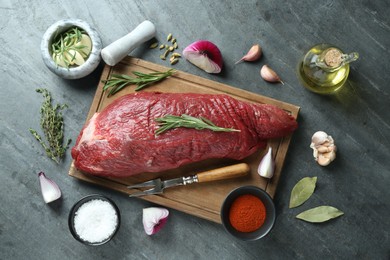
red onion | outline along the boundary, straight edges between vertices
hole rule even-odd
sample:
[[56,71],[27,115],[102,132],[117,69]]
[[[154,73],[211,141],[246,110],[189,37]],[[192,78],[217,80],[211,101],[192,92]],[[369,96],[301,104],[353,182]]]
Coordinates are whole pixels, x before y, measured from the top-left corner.
[[58,186],[55,182],[48,178],[47,178],[43,172],[39,172],[38,175],[40,183],[42,195],[45,202],[45,203],[49,203],[54,201],[60,198],[61,196],[61,192]]
[[153,207],[149,207],[151,208],[147,208],[143,209],[143,223],[144,229],[147,235],[152,235],[156,233],[164,226],[167,221],[168,215],[169,215],[169,211],[167,209],[163,208]]
[[183,51],[183,56],[190,62],[201,69],[208,73],[220,73],[223,65],[223,61],[221,53],[219,49],[216,45],[209,41],[204,40],[200,40],[193,43],[186,47]]

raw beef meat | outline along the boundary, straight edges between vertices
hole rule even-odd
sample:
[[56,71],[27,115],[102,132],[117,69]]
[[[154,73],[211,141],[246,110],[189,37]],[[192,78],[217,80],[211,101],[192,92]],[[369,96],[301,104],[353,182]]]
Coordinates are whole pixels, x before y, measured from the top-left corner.
[[[264,148],[267,139],[285,136],[297,128],[297,123],[295,119],[284,111],[272,105],[253,104],[240,101],[226,95],[156,93],[144,92],[124,96],[116,100],[99,113],[95,113],[93,117],[86,123],[78,137],[76,144],[72,149],[72,155],[75,167],[82,171],[95,175],[117,177],[124,177],[146,172],[157,172],[178,167],[182,165],[211,158],[229,158],[239,160],[250,155],[260,148]],[[169,114],[178,116],[185,114],[209,119],[217,126],[237,129],[241,132],[216,132],[209,130],[200,130],[185,128],[176,128],[155,136],[155,130],[159,127],[155,119]]]

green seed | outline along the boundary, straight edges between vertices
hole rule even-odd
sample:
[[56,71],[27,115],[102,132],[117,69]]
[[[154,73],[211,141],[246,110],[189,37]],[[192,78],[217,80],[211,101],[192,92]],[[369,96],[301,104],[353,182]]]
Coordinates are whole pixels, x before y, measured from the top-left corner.
[[170,41],[172,38],[172,34],[170,34],[172,33],[168,34],[167,39],[167,41]]
[[163,55],[160,56],[161,59],[165,60],[169,52],[169,50],[166,50]]
[[178,48],[178,44],[175,42],[173,45],[174,49],[177,49]]
[[176,43],[176,38],[173,38],[171,42],[172,42],[172,44]]
[[156,43],[151,44],[149,48],[152,49],[156,48],[158,46],[158,42],[154,42]]
[[162,45],[161,44],[159,48],[160,50],[166,47],[165,46],[164,44],[163,44]]
[[176,64],[179,60],[176,58],[174,59],[169,63],[172,65]]

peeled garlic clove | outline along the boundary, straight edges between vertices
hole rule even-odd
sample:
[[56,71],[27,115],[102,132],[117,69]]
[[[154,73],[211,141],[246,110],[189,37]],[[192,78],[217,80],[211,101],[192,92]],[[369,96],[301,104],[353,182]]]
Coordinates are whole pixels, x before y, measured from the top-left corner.
[[183,51],[183,56],[190,62],[201,69],[208,73],[218,73],[222,71],[223,61],[221,53],[219,49],[216,45],[208,41],[202,40],[193,43],[186,47]]
[[274,173],[275,165],[272,155],[272,147],[269,147],[267,154],[263,157],[258,167],[258,174],[263,177],[268,178],[272,178]]
[[261,57],[262,53],[262,49],[259,44],[256,44],[251,47],[252,48],[248,51],[249,52],[234,64],[236,64],[240,63],[244,61],[255,61],[259,59]]
[[50,179],[46,177],[44,173],[43,172],[39,172],[38,174],[39,182],[40,180],[41,192],[45,203],[49,203],[54,201],[60,198],[61,197],[61,193],[60,189],[56,183]]
[[85,34],[81,34],[81,40],[75,44],[75,47],[80,47],[80,49],[79,51],[83,58],[87,58],[89,55],[92,49],[92,42],[89,36]]
[[144,208],[143,211],[143,223],[144,229],[147,235],[152,235],[158,232],[166,223],[168,218],[169,212],[168,210],[164,208],[155,207],[152,207],[148,208]]
[[69,62],[72,65],[76,64],[77,65],[81,65],[85,63],[85,61],[82,55],[77,51],[73,50],[70,50],[66,52],[64,56]]
[[264,65],[263,66],[260,71],[260,74],[262,78],[266,81],[276,83],[274,82],[279,82],[283,84],[284,86],[284,83],[276,73],[276,72],[269,67],[270,66]]

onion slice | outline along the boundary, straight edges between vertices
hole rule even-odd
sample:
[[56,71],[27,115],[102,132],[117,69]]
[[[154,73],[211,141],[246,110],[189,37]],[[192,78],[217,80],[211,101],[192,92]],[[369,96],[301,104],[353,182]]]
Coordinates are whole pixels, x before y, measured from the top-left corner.
[[55,182],[48,178],[47,178],[43,172],[39,172],[38,175],[40,183],[42,195],[45,202],[45,203],[49,203],[54,201],[60,198],[61,196],[61,191],[59,187]]
[[186,47],[183,51],[183,56],[190,62],[201,69],[208,73],[220,73],[222,69],[223,63],[222,55],[218,47],[213,43],[209,41],[204,40],[200,40],[193,43]]
[[168,218],[169,212],[168,210],[164,208],[155,207],[152,207],[148,208],[144,208],[143,211],[143,223],[144,229],[147,235],[152,235],[158,232],[166,223]]

